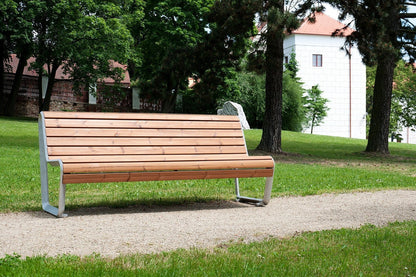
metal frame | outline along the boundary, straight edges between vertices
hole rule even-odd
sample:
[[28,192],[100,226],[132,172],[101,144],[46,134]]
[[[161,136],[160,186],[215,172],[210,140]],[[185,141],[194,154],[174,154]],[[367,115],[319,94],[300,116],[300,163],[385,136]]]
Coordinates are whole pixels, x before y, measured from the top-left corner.
[[[39,132],[39,140],[40,162],[41,191],[42,205],[43,210],[57,217],[67,217],[67,214],[64,214],[65,206],[65,198],[66,186],[63,182],[63,164],[61,160],[49,160],[48,156],[46,138],[44,114],[41,111],[39,118],[38,124]],[[59,199],[58,208],[51,205],[49,201],[48,171],[48,163],[52,166],[60,166],[60,180]]]
[[[271,198],[271,192],[273,183],[274,173],[274,166],[273,169],[273,173],[271,177],[266,177],[266,180],[264,194],[263,199],[247,197],[243,196],[240,195],[239,184],[239,178],[235,178],[235,187],[236,199],[238,202],[255,204],[257,206],[264,206],[268,204]],[[245,135],[240,121],[242,136],[243,134],[243,139],[245,142]],[[246,143],[245,144],[246,153],[248,156],[248,151]]]
[[235,178],[235,192],[237,197],[236,198],[238,202],[255,204],[257,206],[264,206],[268,204],[271,198],[271,193],[273,181],[274,171],[273,169],[273,176],[269,177],[266,177],[266,181],[263,199],[247,197],[243,196],[240,195],[239,186],[239,178]]

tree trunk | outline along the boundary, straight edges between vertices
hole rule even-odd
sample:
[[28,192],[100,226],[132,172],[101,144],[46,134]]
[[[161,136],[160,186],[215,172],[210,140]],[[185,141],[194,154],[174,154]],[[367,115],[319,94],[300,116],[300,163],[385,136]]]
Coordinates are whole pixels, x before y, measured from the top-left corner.
[[18,66],[16,70],[12,87],[7,103],[7,104],[4,110],[6,115],[10,116],[14,115],[18,92],[19,91],[22,78],[24,69],[27,64],[28,55],[25,53],[21,53],[23,54],[19,57],[19,61]]
[[5,106],[6,99],[4,90],[4,86],[5,82],[4,83],[5,61],[6,59],[5,52],[6,54],[5,47],[4,43],[5,44],[4,40],[0,40],[0,113],[3,113]]
[[371,115],[370,127],[368,141],[366,149],[366,152],[377,152],[383,154],[389,154],[388,142],[389,136],[389,130],[391,106],[392,90],[394,71],[396,64],[396,57],[391,55],[385,55],[379,59],[376,73],[373,97],[373,107]]
[[170,93],[166,95],[165,96],[162,101],[162,111],[160,112],[167,113],[174,113],[175,111],[176,101],[177,91],[175,88],[174,92]]
[[50,108],[50,104],[53,88],[53,87],[55,80],[56,73],[59,66],[59,63],[53,63],[51,73],[50,71],[48,82],[46,93],[44,99],[42,99],[42,74],[39,74],[39,80],[38,78],[39,86],[39,98],[40,96],[39,105],[39,112],[44,111],[48,111]]
[[[266,63],[265,67],[266,71],[266,89],[265,112],[262,137],[260,143],[256,149],[277,154],[282,152],[281,145],[282,115],[282,90],[283,68],[283,43],[284,37],[283,30],[283,26],[275,26],[268,26],[266,37],[267,48],[266,51]],[[283,5],[282,1],[278,1],[282,6],[278,5],[283,15]],[[271,24],[270,20],[267,24]]]

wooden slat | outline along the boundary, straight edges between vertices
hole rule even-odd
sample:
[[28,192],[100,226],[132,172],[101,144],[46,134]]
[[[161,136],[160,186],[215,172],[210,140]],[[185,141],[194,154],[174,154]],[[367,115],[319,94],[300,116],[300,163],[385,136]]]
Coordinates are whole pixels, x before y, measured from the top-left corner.
[[169,162],[135,162],[113,163],[69,163],[64,164],[64,173],[88,173],[111,172],[130,172],[153,171],[172,171],[179,170],[177,171],[190,170],[207,170],[230,169],[244,169],[267,168],[272,168],[274,164],[271,158],[265,158],[262,160],[252,160],[248,159],[242,160],[214,161],[191,161]]
[[47,139],[47,145],[50,146],[149,146],[147,147],[156,146],[190,146],[211,145],[215,145],[219,146],[224,145],[244,145],[244,139],[228,138],[96,138],[58,137],[60,138],[52,137]]
[[46,128],[46,135],[49,137],[216,137],[238,137],[242,138],[242,133],[240,129],[236,130],[218,129],[144,129],[93,129],[81,128],[83,129],[75,128]]
[[224,115],[181,114],[174,114],[152,113],[118,113],[80,112],[54,112],[43,112],[46,119],[50,118],[85,119],[111,119],[144,120],[162,120],[166,121],[175,120],[184,120],[207,121],[230,121],[239,122],[238,116]]
[[229,122],[207,121],[190,121],[183,120],[179,121],[169,121],[169,122],[158,120],[139,120],[141,121],[133,120],[98,120],[92,119],[88,120],[84,119],[45,119],[45,127],[48,128],[54,127],[65,128],[116,128],[120,129],[127,128],[148,129],[146,128],[155,129],[161,128],[170,129],[237,129],[241,129],[240,122]]
[[273,169],[252,169],[248,170],[227,170],[205,171],[187,171],[165,172],[145,172],[123,173],[114,173],[92,174],[63,174],[63,181],[65,184],[80,183],[94,183],[117,182],[127,182],[150,181],[184,180],[199,179],[213,179],[236,178],[266,177],[273,177]]
[[66,156],[71,155],[77,156],[88,155],[124,155],[122,154],[131,155],[159,155],[164,154],[168,155],[179,154],[177,155],[186,154],[214,154],[218,153],[227,154],[245,154],[246,152],[245,146],[193,146],[187,147],[183,146],[179,147],[159,147],[155,146],[151,147],[102,147],[78,147],[48,147],[48,156],[58,156],[62,155]]
[[237,116],[197,115],[121,113],[90,113],[44,112],[47,140],[47,150],[50,159],[62,159],[64,166],[64,183],[106,182],[160,180],[204,179],[256,177],[269,177],[273,175],[274,163],[272,158],[262,156],[248,157],[241,125]]
[[251,159],[255,160],[264,157],[254,156],[248,156],[245,154],[205,154],[201,155],[111,155],[89,156],[50,156],[50,159],[54,160],[59,159],[66,163],[89,163],[93,162],[97,163],[114,162],[146,162],[180,161],[195,161],[232,160]]

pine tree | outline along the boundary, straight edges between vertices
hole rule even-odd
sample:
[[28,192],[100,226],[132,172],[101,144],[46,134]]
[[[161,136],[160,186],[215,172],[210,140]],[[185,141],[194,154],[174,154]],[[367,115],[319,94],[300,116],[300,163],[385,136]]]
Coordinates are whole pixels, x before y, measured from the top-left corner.
[[[416,0],[394,0],[390,1],[380,0],[365,0],[361,1],[351,0],[329,0],[334,6],[341,10],[340,19],[345,19],[347,15],[352,15],[354,19],[355,31],[347,37],[346,42],[347,45],[357,44],[359,50],[363,57],[364,63],[371,66],[377,65],[374,90],[369,134],[366,152],[374,152],[385,154],[389,153],[388,145],[390,118],[394,70],[398,62],[403,55],[410,57],[410,61],[414,60],[416,52],[415,43],[416,45],[416,28],[408,18],[416,18],[416,14],[412,13],[408,13],[408,5],[415,6]],[[340,33],[344,30],[338,30],[335,35]]]

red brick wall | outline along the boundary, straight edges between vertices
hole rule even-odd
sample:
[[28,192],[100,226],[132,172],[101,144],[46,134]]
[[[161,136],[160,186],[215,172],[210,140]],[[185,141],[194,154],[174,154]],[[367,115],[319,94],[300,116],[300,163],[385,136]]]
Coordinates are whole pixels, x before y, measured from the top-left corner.
[[[100,96],[100,90],[104,87],[98,87],[97,89],[98,93],[96,106],[88,103],[89,99],[88,94],[85,90],[81,92],[81,95],[76,95],[72,90],[72,82],[69,80],[56,80],[54,84],[53,91],[51,98],[50,109],[52,111],[105,111],[128,112],[140,112],[137,110],[132,110],[132,92],[130,88],[123,88],[124,93],[126,96],[121,99],[118,104],[110,104]],[[23,76],[17,99],[15,115],[34,118],[38,117],[38,99],[39,95],[37,78],[32,76]],[[161,107],[160,102],[153,103],[149,101],[141,99],[141,107],[144,107],[140,111],[160,111]],[[6,99],[9,93],[10,95],[11,87],[13,82],[14,74],[6,73],[5,80],[4,90],[6,94]]]

